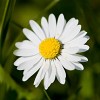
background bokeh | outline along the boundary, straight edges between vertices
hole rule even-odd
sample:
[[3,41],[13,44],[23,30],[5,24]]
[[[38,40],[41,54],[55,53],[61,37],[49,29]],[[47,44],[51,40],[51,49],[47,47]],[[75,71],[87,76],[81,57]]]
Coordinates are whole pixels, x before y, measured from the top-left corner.
[[[0,0],[0,100],[53,100],[100,100],[100,0],[15,0]],[[38,88],[34,88],[33,83],[36,74],[32,77],[26,82],[22,82],[22,71],[18,71],[14,65],[13,64],[16,58],[13,54],[14,49],[15,51],[15,47],[14,45],[16,41],[21,41],[25,38],[22,32],[23,27],[31,28],[29,26],[29,20],[32,19],[36,21],[40,24],[41,17],[44,16],[47,18],[50,13],[54,13],[57,19],[60,13],[63,13],[66,19],[67,20],[68,20],[73,17],[79,19],[79,23],[82,25],[82,29],[87,30],[89,37],[90,35],[90,39],[87,43],[90,47],[89,51],[85,52],[87,53],[83,53],[89,60],[88,62],[84,63],[83,62],[84,67],[84,71],[76,71],[78,70],[70,71],[66,71],[67,74],[66,83],[65,85],[61,85],[57,80],[51,85],[47,91],[45,91],[43,85],[43,81]]]

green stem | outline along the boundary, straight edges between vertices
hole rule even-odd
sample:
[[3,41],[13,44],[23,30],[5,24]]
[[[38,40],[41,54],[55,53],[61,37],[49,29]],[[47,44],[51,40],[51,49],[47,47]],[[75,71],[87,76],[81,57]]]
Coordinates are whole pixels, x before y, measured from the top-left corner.
[[49,10],[56,4],[61,0],[53,0],[45,9],[44,11],[48,11]]
[[49,96],[46,91],[45,89],[44,92],[48,100],[51,100]]

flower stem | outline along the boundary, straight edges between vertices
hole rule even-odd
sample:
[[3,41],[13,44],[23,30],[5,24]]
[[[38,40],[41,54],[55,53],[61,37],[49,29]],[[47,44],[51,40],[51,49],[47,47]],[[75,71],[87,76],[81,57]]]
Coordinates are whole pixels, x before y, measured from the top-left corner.
[[44,92],[48,100],[51,100],[45,89],[44,88]]
[[54,5],[60,1],[61,0],[52,0],[54,1],[50,3],[44,10],[45,11],[47,11],[51,9]]

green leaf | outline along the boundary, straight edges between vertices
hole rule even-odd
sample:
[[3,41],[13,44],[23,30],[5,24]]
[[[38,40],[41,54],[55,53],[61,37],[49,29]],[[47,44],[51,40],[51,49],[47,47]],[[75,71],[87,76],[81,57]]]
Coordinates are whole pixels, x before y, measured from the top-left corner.
[[38,89],[34,91],[30,91],[26,90],[18,85],[11,77],[8,73],[4,71],[4,70],[0,65],[0,83],[5,84],[8,90],[10,88],[17,91],[18,95],[19,100],[20,99],[24,97],[25,98],[28,100],[37,100],[35,99],[41,100],[42,96],[42,91],[39,89]]
[[17,0],[2,0],[0,3],[1,3],[0,16],[1,14],[0,19],[0,33],[1,45],[1,47],[5,39],[7,32],[9,24],[11,17],[15,4],[15,1]]
[[81,82],[82,88],[80,92],[83,97],[87,98],[91,98],[92,97],[94,92],[93,91],[93,78],[91,69],[88,69],[84,71],[81,78]]
[[[9,24],[11,17],[14,7],[15,3],[16,0],[1,0],[0,3],[1,3],[0,10],[0,57],[2,58],[2,48],[4,42],[6,37],[7,32],[9,25]],[[1,59],[0,58],[0,62],[2,62],[2,59]]]

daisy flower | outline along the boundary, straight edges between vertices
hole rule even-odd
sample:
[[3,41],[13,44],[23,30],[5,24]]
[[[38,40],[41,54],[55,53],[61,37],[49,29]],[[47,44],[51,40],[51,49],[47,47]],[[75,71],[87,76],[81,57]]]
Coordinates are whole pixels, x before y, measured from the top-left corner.
[[89,40],[89,38],[86,34],[88,33],[85,31],[81,31],[81,25],[78,25],[78,20],[74,18],[71,18],[67,23],[66,21],[63,14],[60,14],[57,21],[54,15],[55,14],[50,14],[48,20],[48,22],[45,17],[42,17],[41,22],[41,28],[34,20],[30,20],[29,23],[32,29],[33,30],[30,30],[26,28],[23,29],[23,32],[27,39],[21,42],[17,42],[15,45],[18,49],[14,51],[14,55],[19,56],[19,57],[14,63],[18,70],[24,70],[23,72],[23,76],[22,80],[25,81],[27,81],[32,75],[38,71],[38,72],[34,81],[34,84],[36,88],[44,78],[44,85],[45,89],[49,89],[47,88],[54,82],[56,77],[61,84],[65,84],[65,80],[66,76],[65,69],[68,70],[72,70],[76,69],[79,70],[83,70],[84,68],[82,64],[79,62],[85,62],[89,60],[85,57],[76,53],[79,53],[87,51],[89,48],[89,46],[84,44]]

